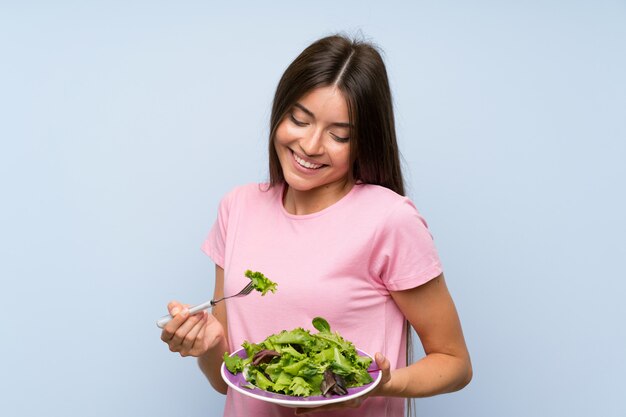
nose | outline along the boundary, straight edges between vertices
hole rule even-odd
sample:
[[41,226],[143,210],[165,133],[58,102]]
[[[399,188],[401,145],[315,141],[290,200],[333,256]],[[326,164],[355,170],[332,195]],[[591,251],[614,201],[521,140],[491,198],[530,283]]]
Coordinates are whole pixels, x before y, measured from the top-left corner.
[[324,150],[323,145],[323,133],[321,129],[315,129],[302,137],[299,142],[299,146],[303,153],[307,156],[317,156],[322,154]]

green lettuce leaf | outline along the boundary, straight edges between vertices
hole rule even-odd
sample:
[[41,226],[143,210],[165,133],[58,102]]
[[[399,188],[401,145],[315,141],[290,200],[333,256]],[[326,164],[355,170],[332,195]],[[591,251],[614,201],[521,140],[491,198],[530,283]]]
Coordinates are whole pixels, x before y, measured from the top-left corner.
[[263,296],[270,290],[273,294],[277,289],[277,284],[273,282],[266,277],[260,272],[254,272],[250,270],[245,271],[245,276],[252,280],[253,286],[257,291],[261,292]]
[[320,317],[315,317],[312,322],[313,326],[320,332],[330,332],[330,326],[329,324],[324,318]]
[[[372,358],[359,356],[353,344],[345,339],[337,332],[333,333],[327,321],[319,316],[313,320],[313,325],[319,332],[314,334],[302,328],[298,328],[271,335],[261,342],[256,344],[244,341],[242,345],[248,357],[243,360],[237,357],[231,358],[225,355],[224,360],[228,369],[233,373],[242,372],[245,367],[249,371],[245,373],[247,381],[263,390],[295,396],[321,395],[321,386],[324,379],[324,372],[328,370],[344,378],[346,387],[358,387],[374,381],[367,370],[372,362]],[[251,362],[254,355],[265,349],[273,350],[281,354],[256,365]]]
[[262,372],[258,371],[257,371],[254,376],[255,382],[254,380],[254,384],[260,388],[265,390],[268,391],[274,391],[274,385]]
[[243,371],[244,366],[244,362],[242,358],[237,355],[230,356],[225,351],[223,359],[227,368],[231,373],[236,374]]
[[291,392],[291,395],[298,396],[309,396],[313,390],[310,384],[306,382],[303,378],[299,377],[294,377],[289,387],[289,391]]

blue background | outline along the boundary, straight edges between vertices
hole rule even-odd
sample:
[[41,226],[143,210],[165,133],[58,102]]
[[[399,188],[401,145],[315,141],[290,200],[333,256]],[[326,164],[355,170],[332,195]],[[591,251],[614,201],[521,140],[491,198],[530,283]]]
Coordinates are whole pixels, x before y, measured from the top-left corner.
[[171,298],[197,304],[212,297],[213,265],[198,249],[214,220],[219,198],[236,184],[266,180],[266,136],[273,91],[283,70],[304,47],[321,36],[341,31],[371,39],[383,48],[393,90],[399,136],[409,193],[432,229],[462,321],[476,372],[472,383],[462,392],[416,401],[419,416],[626,416],[625,248],[626,110],[626,3],[622,1],[449,1],[381,2],[380,1],[236,2],[223,6],[200,1],[0,2],[0,268],[2,305],[0,347],[0,410],[6,416],[220,416],[224,398],[211,390],[191,358],[182,359],[168,350],[154,324]]

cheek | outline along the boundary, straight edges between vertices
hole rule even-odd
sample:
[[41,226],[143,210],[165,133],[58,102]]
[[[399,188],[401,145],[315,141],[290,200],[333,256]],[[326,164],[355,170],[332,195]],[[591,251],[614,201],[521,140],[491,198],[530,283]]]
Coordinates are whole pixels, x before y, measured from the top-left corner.
[[334,157],[334,164],[342,166],[350,166],[350,146],[336,146],[333,153]]
[[275,143],[281,144],[285,144],[290,142],[294,138],[294,134],[291,130],[287,123],[283,122],[278,125],[275,135]]

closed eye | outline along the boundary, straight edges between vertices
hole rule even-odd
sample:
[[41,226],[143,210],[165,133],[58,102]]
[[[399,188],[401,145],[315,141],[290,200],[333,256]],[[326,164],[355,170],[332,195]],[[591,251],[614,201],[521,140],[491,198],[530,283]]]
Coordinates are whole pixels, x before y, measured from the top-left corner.
[[[290,120],[296,125],[300,127],[308,126],[310,124],[299,120],[294,116],[293,112],[289,112]],[[331,133],[331,137],[336,141],[340,143],[346,143],[349,141],[349,137],[340,137],[335,135]]]
[[331,135],[334,140],[340,143],[347,143],[349,141],[349,137],[343,138],[344,137],[339,137],[332,134]]
[[290,118],[292,122],[298,126],[305,126],[309,124],[304,122],[297,120],[293,114],[294,113],[290,113]]

